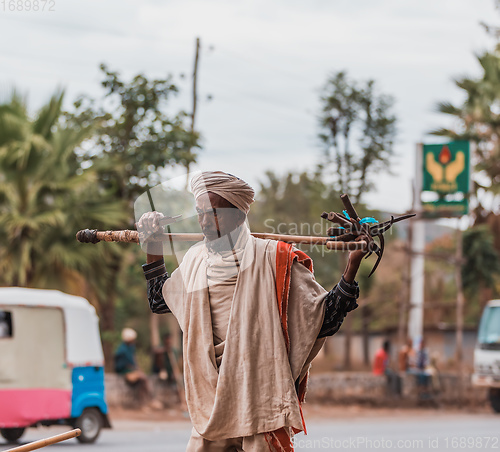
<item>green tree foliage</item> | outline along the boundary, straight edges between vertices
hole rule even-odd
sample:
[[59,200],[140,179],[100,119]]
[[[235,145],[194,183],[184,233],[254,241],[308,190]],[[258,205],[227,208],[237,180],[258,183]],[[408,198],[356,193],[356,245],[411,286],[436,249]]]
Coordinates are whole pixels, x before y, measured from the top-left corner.
[[319,166],[321,170],[327,172],[332,168],[335,190],[344,193],[349,193],[354,201],[359,202],[364,194],[375,187],[375,176],[389,169],[393,153],[393,142],[396,132],[395,128],[396,118],[391,111],[393,101],[390,96],[376,93],[375,83],[372,79],[362,85],[350,79],[345,72],[338,72],[328,79],[321,97],[322,111],[320,118],[321,133],[320,138],[324,146],[323,158]]
[[50,288],[58,288],[79,294],[88,287],[81,278],[83,274],[95,271],[106,273],[104,256],[101,250],[89,248],[81,249],[74,237],[79,224],[88,221],[99,227],[113,228],[125,220],[123,204],[97,188],[97,173],[89,168],[83,172],[73,151],[93,132],[91,126],[74,128],[67,124],[62,109],[64,92],[57,92],[37,113],[33,119],[29,116],[26,104],[20,96],[14,93],[9,101],[0,106],[0,234],[2,238],[0,249],[0,281],[4,285]]
[[120,333],[116,326],[116,307],[122,299],[118,321],[123,321],[123,307],[131,306],[131,294],[135,293],[137,300],[147,310],[144,281],[141,285],[141,296],[123,281],[143,280],[134,245],[116,244],[83,245],[76,242],[74,233],[83,228],[112,229],[132,228],[134,223],[133,202],[146,188],[159,182],[163,170],[174,165],[188,166],[197,159],[198,137],[184,123],[187,116],[183,111],[175,114],[168,110],[170,98],[179,91],[170,78],[151,80],[139,74],[129,82],[123,81],[117,73],[109,71],[103,64],[103,97],[97,100],[82,96],[75,104],[71,112],[62,112],[63,93],[58,93],[32,118],[28,116],[26,105],[17,95],[0,107],[0,232],[7,241],[0,248],[0,282],[5,285],[56,288],[85,296],[95,305],[100,316],[105,355],[109,365],[113,345]]
[[[432,134],[449,138],[453,140],[470,140],[476,143],[476,148],[474,157],[475,165],[475,190],[476,196],[480,197],[479,191],[487,192],[494,197],[492,205],[497,207],[500,192],[500,50],[492,52],[487,52],[477,57],[483,75],[477,78],[471,78],[465,77],[455,80],[455,84],[462,92],[466,99],[459,107],[448,102],[438,103],[437,110],[442,113],[451,116],[454,121],[454,128],[441,128],[431,131]],[[476,213],[481,214],[483,207],[480,203]]]
[[[161,182],[161,172],[168,168],[179,164],[187,168],[196,161],[198,146],[198,135],[191,132],[186,122],[188,115],[183,111],[173,114],[168,110],[170,98],[179,91],[169,76],[163,79],[150,79],[139,73],[129,82],[124,81],[117,72],[110,71],[105,65],[101,65],[103,96],[99,101],[84,96],[74,104],[74,113],[67,119],[77,127],[84,127],[88,124],[95,124],[94,133],[81,149],[79,156],[82,165],[92,167],[98,173],[98,184],[101,190],[108,191],[127,205],[125,211],[127,219],[122,226],[126,228],[134,228],[133,202],[149,187]],[[136,252],[130,246],[104,245],[108,254],[108,273],[105,279],[99,278],[101,329],[103,333],[105,356],[110,360],[112,345],[120,335],[116,324],[115,309],[120,299],[129,298],[130,288],[127,283],[121,282],[124,277],[128,281],[130,271],[140,273],[140,267],[130,259],[130,253]],[[143,285],[143,294],[137,302],[145,303],[145,289]]]
[[81,156],[82,161],[95,166],[101,175],[100,182],[103,186],[114,189],[118,196],[130,202],[143,192],[147,186],[154,186],[161,181],[161,170],[176,165],[188,166],[196,161],[198,146],[198,134],[190,132],[186,122],[188,115],[182,111],[175,114],[168,114],[168,102],[179,90],[173,83],[171,77],[150,80],[140,73],[128,83],[122,80],[117,72],[110,71],[105,65],[100,65],[103,76],[101,84],[104,90],[104,96],[98,101],[82,96],[75,104],[75,112],[71,120],[80,125],[91,123],[96,124],[95,132]]
[[[486,224],[469,229],[463,233],[463,246],[465,262],[462,268],[462,276],[464,288],[471,294],[476,293],[480,293],[485,289],[494,290],[500,274],[500,258],[493,245],[493,237],[489,228]],[[488,300],[481,300],[484,302]]]
[[[462,103],[456,105],[446,101],[438,103],[437,110],[452,119],[452,127],[442,127],[431,131],[431,134],[455,140],[469,140],[475,143],[473,159],[474,173],[473,197],[477,203],[474,212],[476,226],[463,234],[463,250],[466,261],[462,269],[463,284],[469,299],[479,300],[483,305],[498,287],[499,251],[498,211],[500,196],[500,41],[500,28],[483,24],[487,32],[497,38],[497,47],[492,51],[482,53],[476,56],[481,72],[479,77],[461,77],[454,80],[455,84],[460,90],[464,99]],[[477,322],[480,311],[476,309],[473,319]],[[498,10],[500,2],[495,1]],[[470,305],[478,307],[477,302]]]

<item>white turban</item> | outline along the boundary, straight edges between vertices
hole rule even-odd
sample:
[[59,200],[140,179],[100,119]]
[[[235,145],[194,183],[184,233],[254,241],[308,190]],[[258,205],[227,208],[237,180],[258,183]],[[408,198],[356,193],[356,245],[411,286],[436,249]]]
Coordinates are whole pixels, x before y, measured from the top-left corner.
[[246,214],[248,214],[251,205],[254,201],[255,192],[246,182],[230,174],[220,171],[207,171],[195,176],[191,181],[191,189],[196,199],[200,196],[209,192],[216,194],[225,199],[237,208]]
[[123,341],[126,342],[130,342],[134,341],[137,337],[137,334],[135,330],[131,328],[124,328],[122,331],[121,336]]

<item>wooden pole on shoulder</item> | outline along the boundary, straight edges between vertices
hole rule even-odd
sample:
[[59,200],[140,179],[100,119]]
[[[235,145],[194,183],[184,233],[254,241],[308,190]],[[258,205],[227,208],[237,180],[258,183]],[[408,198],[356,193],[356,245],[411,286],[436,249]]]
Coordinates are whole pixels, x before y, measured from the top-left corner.
[[75,429],[68,432],[50,437],[45,439],[40,440],[27,444],[5,451],[6,452],[29,452],[63,441],[79,436],[81,433],[81,429]]
[[[251,233],[251,235],[257,238],[283,241],[288,243],[318,245],[325,245],[329,250],[345,251],[359,249],[368,245],[365,241],[350,242],[336,241],[330,237],[304,236],[265,233]],[[78,232],[76,236],[78,241],[85,243],[96,243],[100,241],[113,242],[118,242],[139,243],[139,235],[137,231],[130,230],[114,231],[99,231],[86,229]],[[196,242],[201,241],[205,238],[202,233],[158,233],[153,240],[157,241],[186,242]]]

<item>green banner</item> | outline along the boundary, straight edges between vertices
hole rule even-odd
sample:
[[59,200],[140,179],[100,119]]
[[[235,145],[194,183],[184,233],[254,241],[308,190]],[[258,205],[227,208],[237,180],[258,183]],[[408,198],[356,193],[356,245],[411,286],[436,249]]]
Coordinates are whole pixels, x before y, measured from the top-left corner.
[[468,193],[470,176],[469,172],[470,150],[469,141],[458,141],[445,144],[431,145],[423,145],[423,183],[422,190],[435,192],[444,194],[457,192]]
[[[439,198],[435,201],[421,203],[425,217],[450,217],[461,216],[468,213],[468,196],[470,185],[470,145],[468,141],[457,141],[444,144],[437,144],[423,145],[423,154],[422,158],[423,168],[423,175],[422,192],[434,192]],[[458,193],[463,194],[463,200],[448,200],[449,195]]]

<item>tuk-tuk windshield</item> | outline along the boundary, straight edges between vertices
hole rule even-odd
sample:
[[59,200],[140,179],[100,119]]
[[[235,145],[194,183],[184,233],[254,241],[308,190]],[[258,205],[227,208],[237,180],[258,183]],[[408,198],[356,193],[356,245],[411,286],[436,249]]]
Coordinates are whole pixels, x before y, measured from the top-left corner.
[[480,325],[478,337],[479,344],[500,344],[500,306],[492,306],[486,308],[483,314]]

